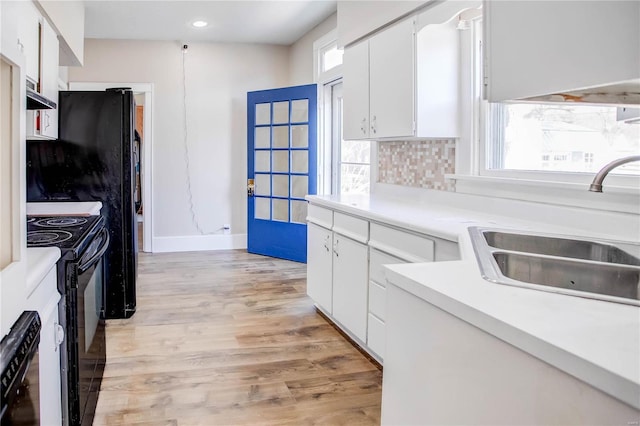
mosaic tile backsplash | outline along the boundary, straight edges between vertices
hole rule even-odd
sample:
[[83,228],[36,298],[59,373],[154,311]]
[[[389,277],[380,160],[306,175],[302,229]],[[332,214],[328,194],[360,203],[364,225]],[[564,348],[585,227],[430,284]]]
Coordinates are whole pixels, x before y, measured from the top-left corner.
[[378,182],[383,183],[439,190],[455,191],[455,183],[450,180],[445,180],[444,175],[455,173],[455,140],[430,140],[426,141],[407,141],[379,142],[378,147],[378,159],[379,163]]

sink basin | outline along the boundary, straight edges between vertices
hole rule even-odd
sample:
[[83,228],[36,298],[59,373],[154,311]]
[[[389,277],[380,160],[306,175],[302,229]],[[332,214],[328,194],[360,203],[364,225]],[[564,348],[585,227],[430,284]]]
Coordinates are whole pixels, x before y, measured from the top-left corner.
[[640,260],[614,245],[594,241],[535,235],[493,231],[484,231],[482,233],[488,245],[495,248],[506,250],[572,258],[596,261],[601,262],[622,264],[640,266]]
[[589,240],[584,238],[528,232],[470,227],[469,231],[483,277],[491,282],[529,288],[539,290],[640,306],[640,259],[632,254],[640,253],[640,244],[615,241]]
[[493,256],[502,274],[508,278],[529,283],[625,298],[634,299],[639,299],[640,268],[621,267],[615,264],[601,264],[593,262],[577,262],[570,259],[532,256],[515,253],[494,252]]

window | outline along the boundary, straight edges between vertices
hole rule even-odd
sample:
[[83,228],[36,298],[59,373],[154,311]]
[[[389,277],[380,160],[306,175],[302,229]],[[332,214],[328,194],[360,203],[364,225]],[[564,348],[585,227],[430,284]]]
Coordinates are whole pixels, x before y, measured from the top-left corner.
[[321,71],[324,72],[328,71],[342,64],[343,60],[343,50],[338,48],[336,42],[322,49],[321,54],[322,58],[321,63]]
[[[487,147],[486,170],[517,170],[594,173],[612,160],[640,153],[640,126],[629,124],[616,120],[616,108],[609,106],[596,106],[569,104],[551,104],[516,103],[512,104],[492,104],[488,105],[487,124],[488,134],[486,140]],[[621,174],[640,174],[640,163],[629,163],[614,172]]]
[[343,111],[342,82],[332,86],[332,149],[333,153],[332,170],[332,194],[361,194],[369,192],[370,184],[370,149],[371,145],[370,141],[350,140],[343,140],[342,115]]
[[337,31],[334,30],[314,42],[314,78],[319,88],[319,126],[318,149],[318,194],[356,194],[369,192],[371,171],[371,141],[343,141],[342,122],[342,68],[343,50],[337,47]]

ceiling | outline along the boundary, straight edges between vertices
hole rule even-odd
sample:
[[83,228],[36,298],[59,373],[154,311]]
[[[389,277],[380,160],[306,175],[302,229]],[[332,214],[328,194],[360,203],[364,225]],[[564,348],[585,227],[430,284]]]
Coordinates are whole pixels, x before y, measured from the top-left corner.
[[[232,1],[173,1],[85,0],[85,37],[107,39],[172,40],[194,42],[231,42],[291,45],[307,32],[331,15],[336,11],[336,1],[327,0],[249,1],[240,0]],[[203,20],[209,23],[207,27],[198,29],[189,25],[196,20]]]

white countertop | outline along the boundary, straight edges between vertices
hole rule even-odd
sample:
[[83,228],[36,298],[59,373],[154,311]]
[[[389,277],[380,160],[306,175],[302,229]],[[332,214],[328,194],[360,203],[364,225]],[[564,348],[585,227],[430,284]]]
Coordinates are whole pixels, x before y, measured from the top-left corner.
[[389,282],[560,369],[640,410],[640,307],[588,299],[491,283],[481,277],[467,228],[471,226],[483,226],[524,229],[581,236],[604,236],[604,232],[591,232],[499,215],[476,212],[472,209],[454,208],[439,204],[428,205],[375,196],[307,196],[311,203],[331,208],[430,235],[459,242],[461,261],[397,265],[387,266],[387,278]]
[[27,296],[34,292],[47,274],[56,264],[61,255],[60,249],[56,247],[35,247],[31,248],[27,248]]
[[102,207],[102,202],[98,201],[91,201],[89,202],[30,202],[26,203],[26,209],[27,215],[36,216],[92,216],[99,215]]

